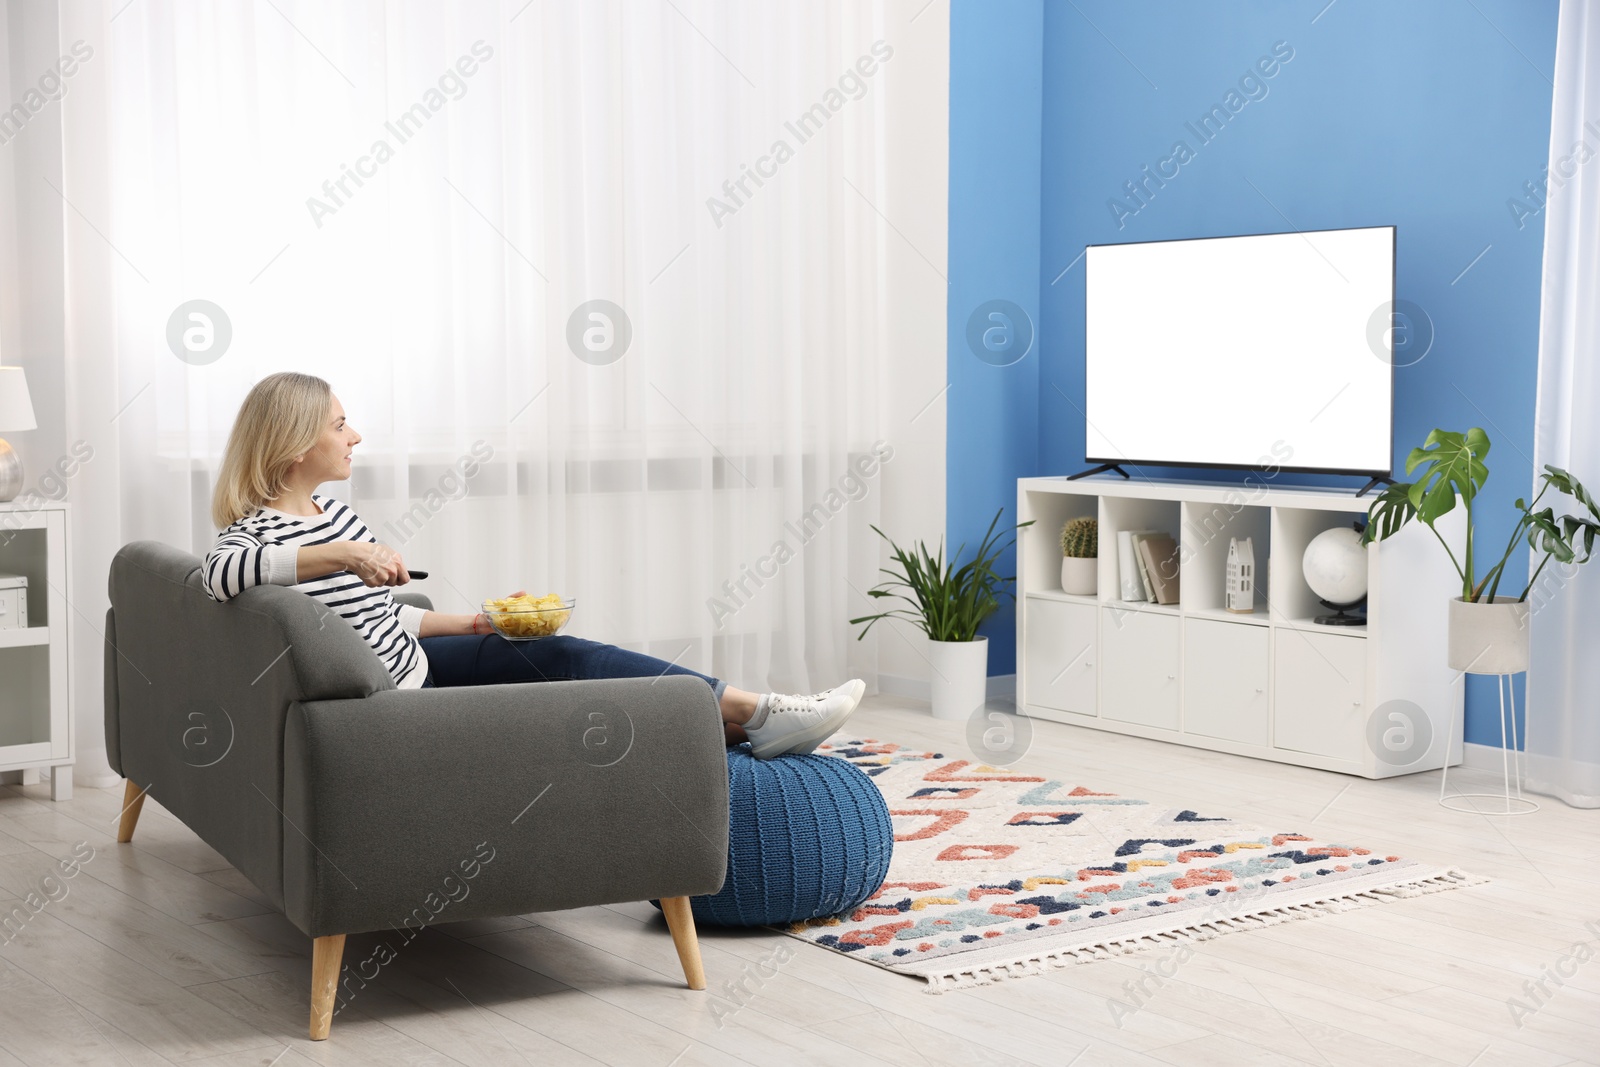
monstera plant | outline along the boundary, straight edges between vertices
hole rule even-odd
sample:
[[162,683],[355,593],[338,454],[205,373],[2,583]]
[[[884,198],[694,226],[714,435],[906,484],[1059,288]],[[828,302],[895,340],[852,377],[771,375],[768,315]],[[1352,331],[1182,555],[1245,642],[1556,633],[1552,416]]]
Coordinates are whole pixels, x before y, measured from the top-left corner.
[[[1475,502],[1490,474],[1484,461],[1492,444],[1481,427],[1461,433],[1436,429],[1407,457],[1406,472],[1417,480],[1389,486],[1371,505],[1365,543],[1390,537],[1415,518],[1426,524],[1448,553],[1462,582],[1462,600],[1469,602],[1494,602],[1510,555],[1524,539],[1541,558],[1517,600],[1524,601],[1551,558],[1562,564],[1583,563],[1590,557],[1600,526],[1600,507],[1581,483],[1565,470],[1546,464],[1538,492],[1531,503],[1519,498],[1514,504],[1520,515],[1502,554],[1478,579]],[[1456,507],[1459,500],[1466,513],[1466,535],[1458,556],[1434,524]],[[1551,488],[1580,504],[1589,514],[1557,514],[1552,506],[1537,507]]]
[[[1519,497],[1514,504],[1519,516],[1502,554],[1479,575],[1476,500],[1488,479],[1489,437],[1480,427],[1461,432],[1436,429],[1406,459],[1406,473],[1415,480],[1390,486],[1372,502],[1363,541],[1368,544],[1394,535],[1415,519],[1427,525],[1447,552],[1461,580],[1461,595],[1450,606],[1450,666],[1476,673],[1514,673],[1527,667],[1527,597],[1552,559],[1563,565],[1578,566],[1591,558],[1600,523],[1600,508],[1588,490],[1567,471],[1547,464],[1539,477],[1539,488],[1531,502]],[[1539,558],[1519,596],[1498,596],[1509,559],[1524,541]],[[1465,538],[1454,549],[1435,524],[1459,506],[1465,510]],[[1539,506],[1551,489],[1576,505],[1560,513],[1551,505]]]

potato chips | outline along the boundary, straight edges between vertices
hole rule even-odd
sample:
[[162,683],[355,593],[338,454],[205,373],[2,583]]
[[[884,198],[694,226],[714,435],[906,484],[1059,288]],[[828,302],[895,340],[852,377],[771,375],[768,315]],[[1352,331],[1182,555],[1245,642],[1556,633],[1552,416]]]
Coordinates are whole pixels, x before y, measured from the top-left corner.
[[508,639],[526,639],[553,635],[565,626],[571,616],[571,603],[554,594],[537,597],[525,595],[486,600],[483,605],[483,610],[496,631]]

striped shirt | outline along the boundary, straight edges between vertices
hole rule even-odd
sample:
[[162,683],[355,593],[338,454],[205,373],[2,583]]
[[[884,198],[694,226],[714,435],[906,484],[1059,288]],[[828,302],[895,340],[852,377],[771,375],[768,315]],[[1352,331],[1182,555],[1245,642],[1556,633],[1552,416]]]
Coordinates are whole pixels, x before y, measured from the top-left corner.
[[420,688],[428,672],[428,662],[418,639],[424,609],[396,602],[389,587],[368,587],[351,571],[343,570],[297,583],[297,549],[343,540],[377,543],[376,539],[348,505],[318,493],[311,497],[323,514],[301,517],[262,506],[223,529],[203,563],[206,591],[216,601],[228,600],[250,586],[268,584],[291,586],[315,598],[323,607],[345,619],[380,658],[399,688]]

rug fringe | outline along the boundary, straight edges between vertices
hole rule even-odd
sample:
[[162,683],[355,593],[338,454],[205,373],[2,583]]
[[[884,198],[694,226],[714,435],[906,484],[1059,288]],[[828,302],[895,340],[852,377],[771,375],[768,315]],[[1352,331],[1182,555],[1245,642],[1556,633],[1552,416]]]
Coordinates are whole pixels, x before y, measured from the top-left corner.
[[1207,941],[1240,930],[1259,929],[1297,920],[1342,913],[1378,904],[1487,883],[1489,879],[1452,868],[1425,878],[1386,887],[1355,891],[1298,904],[1272,906],[1234,916],[1200,922],[1170,931],[1129,938],[1115,939],[1016,960],[927,976],[924,993],[934,994],[997,983],[1007,979],[1040,975],[1054,969],[1145,951],[1155,946]]

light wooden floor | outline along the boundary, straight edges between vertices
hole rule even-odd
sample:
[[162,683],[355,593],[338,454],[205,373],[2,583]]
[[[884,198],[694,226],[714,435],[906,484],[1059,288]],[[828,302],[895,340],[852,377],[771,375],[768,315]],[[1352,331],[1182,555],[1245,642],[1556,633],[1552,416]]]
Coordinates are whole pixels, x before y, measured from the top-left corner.
[[[1435,806],[1436,773],[1378,783],[1040,722],[1025,767],[1099,788],[1374,845],[1492,877],[1492,884],[1206,941],[1159,987],[1142,972],[1165,953],[1081,965],[974,990],[927,996],[918,982],[770,933],[701,931],[710,991],[686,991],[665,924],[648,904],[623,905],[438,927],[415,940],[337,1016],[328,1043],[306,1040],[310,942],[260,901],[251,886],[156,803],[147,803],[133,846],[113,844],[121,791],[80,790],[74,801],[52,804],[44,787],[0,787],[0,902],[19,897],[80,840],[97,850],[69,890],[0,950],[0,1064],[452,1064],[860,1064],[1359,1064],[1547,1065],[1600,1062],[1600,958],[1585,960],[1520,1028],[1507,1005],[1529,980],[1552,974],[1576,942],[1600,957],[1600,817],[1547,800],[1543,813],[1508,821],[1448,813]],[[960,753],[964,727],[934,722],[913,703],[876,696],[853,719],[857,733]],[[1110,1007],[1141,977],[1152,994],[1139,1012],[1115,1021]],[[365,959],[378,937],[351,937],[345,961]]]

